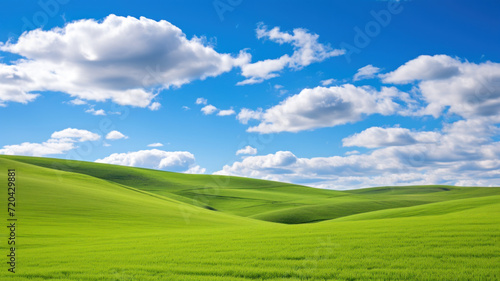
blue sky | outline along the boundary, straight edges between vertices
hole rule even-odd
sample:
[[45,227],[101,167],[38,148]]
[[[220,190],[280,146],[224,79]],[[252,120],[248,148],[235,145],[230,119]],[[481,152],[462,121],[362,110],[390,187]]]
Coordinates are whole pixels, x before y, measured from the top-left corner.
[[312,186],[341,189],[383,185],[431,184],[498,185],[500,165],[499,123],[500,119],[500,4],[496,1],[230,1],[106,1],[42,0],[35,4],[31,1],[3,1],[0,11],[0,131],[0,153],[74,159],[144,167],[182,172],[226,174],[300,183]]

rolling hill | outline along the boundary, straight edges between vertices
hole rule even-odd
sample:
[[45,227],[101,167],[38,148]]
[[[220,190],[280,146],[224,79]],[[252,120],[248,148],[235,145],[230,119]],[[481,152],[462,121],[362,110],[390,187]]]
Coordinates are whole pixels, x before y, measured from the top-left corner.
[[[381,187],[346,191],[323,190],[297,185],[236,177],[180,174],[146,169],[57,159],[15,156],[0,156],[0,169],[7,173],[7,169],[16,169],[17,260],[16,274],[8,273],[6,267],[0,275],[1,280],[94,280],[367,280],[380,279],[471,280],[500,279],[500,188],[436,186]],[[0,198],[7,206],[7,191]],[[7,241],[8,232],[3,232],[3,241]]]

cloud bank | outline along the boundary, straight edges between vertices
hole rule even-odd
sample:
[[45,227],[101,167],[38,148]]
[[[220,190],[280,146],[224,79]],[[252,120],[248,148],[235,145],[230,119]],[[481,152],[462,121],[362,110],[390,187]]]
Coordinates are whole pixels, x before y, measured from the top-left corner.
[[94,162],[120,165],[164,170],[168,171],[190,173],[204,173],[205,169],[196,164],[194,155],[186,151],[178,151],[172,152],[155,149],[143,150],[133,152],[121,153],[115,153],[101,159],[98,159]]
[[54,132],[51,136],[51,138],[44,142],[40,143],[25,142],[20,144],[12,145],[6,145],[0,150],[0,154],[13,155],[36,156],[40,156],[63,154],[78,147],[76,143],[90,141],[96,141],[101,138],[98,134],[85,130],[72,128],[68,128],[63,130]]
[[444,111],[455,114],[464,118],[472,118],[482,116],[499,116],[500,100],[500,63],[486,62],[478,64],[460,60],[446,55],[437,55],[433,56],[423,55],[404,64],[394,71],[381,76],[384,82],[398,84],[417,83],[418,91],[427,106],[415,113],[419,115],[431,115],[438,118]]
[[[442,134],[431,132],[415,132],[404,129],[390,128],[381,133],[378,127],[368,129],[359,134],[343,139],[348,146],[361,146],[377,149],[363,154],[350,154],[346,156],[339,156],[304,158],[298,157],[289,151],[279,151],[273,154],[258,156],[249,156],[224,167],[215,174],[241,176],[297,183],[324,188],[347,189],[376,186],[395,185],[443,184],[460,185],[498,186],[500,174],[500,142],[494,142],[491,138],[499,128],[490,126],[488,120],[480,121],[459,121],[447,126]],[[383,134],[391,135],[392,138],[383,137],[377,140]],[[375,140],[365,139],[371,135],[375,135]],[[475,128],[474,132],[469,128]]]
[[0,45],[0,50],[21,56],[22,58],[9,64],[0,63],[0,105],[4,105],[8,102],[26,103],[34,100],[39,92],[54,91],[66,93],[79,100],[103,101],[110,100],[118,104],[142,107],[151,106],[152,110],[158,109],[159,105],[151,102],[159,89],[181,86],[194,80],[217,76],[247,62],[246,55],[235,56],[216,52],[212,47],[205,45],[202,38],[195,37],[188,39],[181,29],[164,20],[157,21],[142,17],[138,18],[110,15],[101,21],[88,19],[71,22],[64,27],[47,30],[38,29],[24,33],[14,42],[9,41]]
[[[436,118],[446,115],[454,118],[444,119],[442,129],[430,131],[393,127],[371,127],[342,139],[343,147],[362,147],[366,152],[350,151],[344,156],[302,158],[289,151],[279,151],[274,154],[250,156],[223,167],[217,174],[233,175],[299,183],[320,187],[343,189],[387,185],[441,184],[487,186],[497,186],[500,175],[500,144],[498,137],[500,130],[500,64],[491,62],[474,63],[444,55],[428,56],[424,55],[409,61],[391,72],[376,75],[381,70],[370,65],[359,69],[353,80],[380,77],[383,83],[392,84],[377,90],[371,87],[347,85],[306,89],[265,110],[242,109],[236,118],[243,124],[257,121],[257,125],[251,126],[246,131],[262,133],[296,132],[357,122],[372,114],[408,116],[420,116],[429,115]],[[408,93],[398,90],[397,85],[413,84],[413,89]]]

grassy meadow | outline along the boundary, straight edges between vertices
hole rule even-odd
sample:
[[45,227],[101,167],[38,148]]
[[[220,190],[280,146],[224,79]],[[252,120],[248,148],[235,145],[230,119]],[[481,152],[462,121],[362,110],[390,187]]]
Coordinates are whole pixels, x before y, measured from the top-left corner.
[[[7,228],[2,231],[2,245],[4,260],[0,280],[500,280],[500,188],[436,186],[383,187],[346,191],[331,191],[284,183],[234,177],[180,174],[146,169],[55,159],[14,156],[0,156],[0,170],[4,172],[4,190],[0,197],[2,204],[7,207],[7,169],[16,169],[16,215],[18,219],[16,233],[16,273],[7,272]],[[2,217],[6,226],[7,211]]]

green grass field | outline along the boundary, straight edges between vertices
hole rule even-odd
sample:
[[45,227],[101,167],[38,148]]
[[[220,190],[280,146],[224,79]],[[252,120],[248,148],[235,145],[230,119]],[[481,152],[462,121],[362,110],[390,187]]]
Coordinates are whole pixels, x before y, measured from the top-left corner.
[[55,159],[0,155],[0,169],[4,178],[0,201],[4,208],[2,219],[7,226],[7,169],[16,169],[16,274],[8,272],[7,227],[2,232],[2,266],[0,280],[500,280],[500,188],[435,186],[384,187],[347,191],[330,191],[283,183],[235,177],[179,174],[145,169]]

